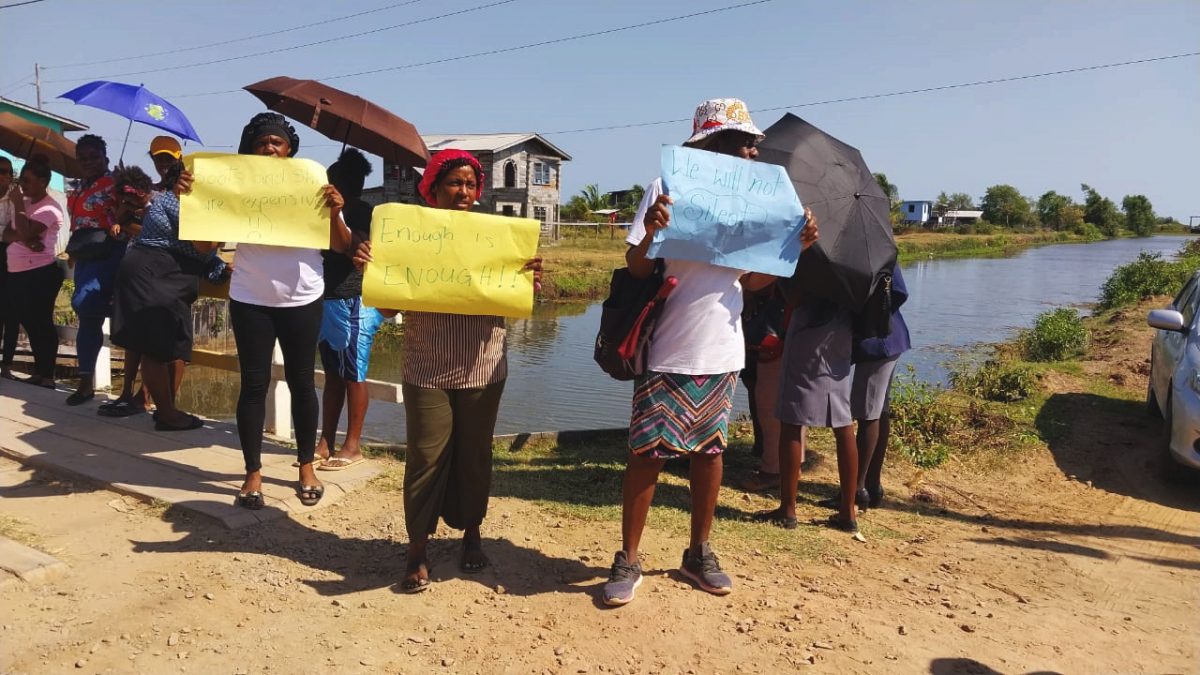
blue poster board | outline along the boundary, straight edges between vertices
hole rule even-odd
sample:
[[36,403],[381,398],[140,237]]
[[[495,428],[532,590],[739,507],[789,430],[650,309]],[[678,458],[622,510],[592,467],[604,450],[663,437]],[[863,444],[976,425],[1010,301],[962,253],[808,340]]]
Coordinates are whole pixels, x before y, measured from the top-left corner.
[[799,234],[804,224],[803,207],[786,172],[781,166],[751,161],[697,149],[667,145],[661,149],[661,176],[665,191],[673,200],[669,227],[656,233],[647,256],[700,261],[726,267],[787,277],[793,274],[800,252]]

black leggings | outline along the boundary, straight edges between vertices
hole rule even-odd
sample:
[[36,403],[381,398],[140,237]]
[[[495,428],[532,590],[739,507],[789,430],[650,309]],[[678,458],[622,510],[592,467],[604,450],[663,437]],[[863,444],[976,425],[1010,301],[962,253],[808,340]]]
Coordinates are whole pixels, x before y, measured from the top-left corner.
[[266,398],[271,380],[273,347],[277,339],[283,356],[286,383],[290,389],[292,418],[300,463],[309,463],[314,459],[319,407],[314,382],[315,359],[324,301],[319,298],[308,305],[292,307],[269,307],[230,300],[229,312],[239,358],[241,383],[237,407],[237,426],[247,472],[261,470],[261,450],[266,410]]
[[[8,308],[27,333],[34,359],[34,373],[37,377],[54,379],[58,346],[58,336],[54,321],[55,302],[64,279],[63,272],[56,262],[27,271],[9,273],[7,281]],[[10,343],[6,334],[3,357],[4,366],[9,366],[12,362],[15,350],[15,339]]]

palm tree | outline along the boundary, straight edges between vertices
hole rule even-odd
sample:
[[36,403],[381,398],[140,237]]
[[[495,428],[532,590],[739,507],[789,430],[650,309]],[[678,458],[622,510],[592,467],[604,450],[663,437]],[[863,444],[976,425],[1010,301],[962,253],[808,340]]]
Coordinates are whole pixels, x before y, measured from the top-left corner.
[[589,211],[594,211],[609,208],[609,194],[601,192],[598,184],[589,184],[584,186],[580,194]]

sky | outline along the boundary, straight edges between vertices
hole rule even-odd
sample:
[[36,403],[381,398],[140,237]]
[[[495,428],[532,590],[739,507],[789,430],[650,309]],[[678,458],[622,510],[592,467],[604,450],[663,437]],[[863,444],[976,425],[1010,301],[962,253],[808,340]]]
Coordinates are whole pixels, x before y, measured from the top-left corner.
[[[276,75],[318,79],[371,100],[412,122],[423,133],[538,132],[572,156],[563,171],[563,200],[591,182],[608,192],[654,179],[660,145],[684,141],[695,105],[706,98],[741,97],[762,129],[790,110],[861,151],[872,170],[886,173],[905,199],[934,199],[941,190],[981,196],[988,186],[1007,182],[1033,198],[1051,189],[1081,200],[1080,183],[1087,183],[1119,204],[1125,194],[1146,194],[1159,214],[1183,220],[1200,213],[1200,56],[991,85],[850,102],[801,105],[837,99],[1200,52],[1200,1],[1171,1],[840,2],[721,0],[432,0],[340,2],[144,1],[45,0],[4,9],[22,0],[0,0],[0,95],[33,105],[33,64],[41,63],[43,106],[51,112],[80,121],[107,138],[115,162],[127,124],[114,114],[56,99],[59,94],[96,78],[143,84],[183,109],[210,150],[232,151],[244,123],[263,106],[240,87]],[[453,58],[733,6],[747,5],[696,17],[504,53],[447,61]],[[301,156],[331,163],[341,146],[301,126]],[[126,156],[150,169],[146,151],[155,130],[134,124]],[[672,120],[667,124],[567,133],[573,130]],[[391,70],[348,77],[336,76],[386,68]],[[367,185],[381,181],[379,167]]]

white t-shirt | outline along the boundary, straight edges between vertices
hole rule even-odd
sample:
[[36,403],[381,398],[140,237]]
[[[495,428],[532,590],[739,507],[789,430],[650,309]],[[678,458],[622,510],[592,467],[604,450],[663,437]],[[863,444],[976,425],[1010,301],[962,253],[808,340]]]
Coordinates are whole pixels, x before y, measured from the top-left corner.
[[[745,362],[745,351],[741,323],[743,300],[740,278],[744,271],[693,261],[665,259],[665,275],[677,277],[678,284],[669,296],[651,339],[647,366],[649,370],[674,374],[707,375],[741,371]],[[663,192],[661,179],[656,179],[647,188],[626,240],[631,245],[637,245],[645,235],[644,218],[647,210]]]
[[306,305],[324,296],[323,261],[319,250],[251,244],[239,244],[236,249],[229,294],[230,298],[244,303],[273,307],[289,307]]

